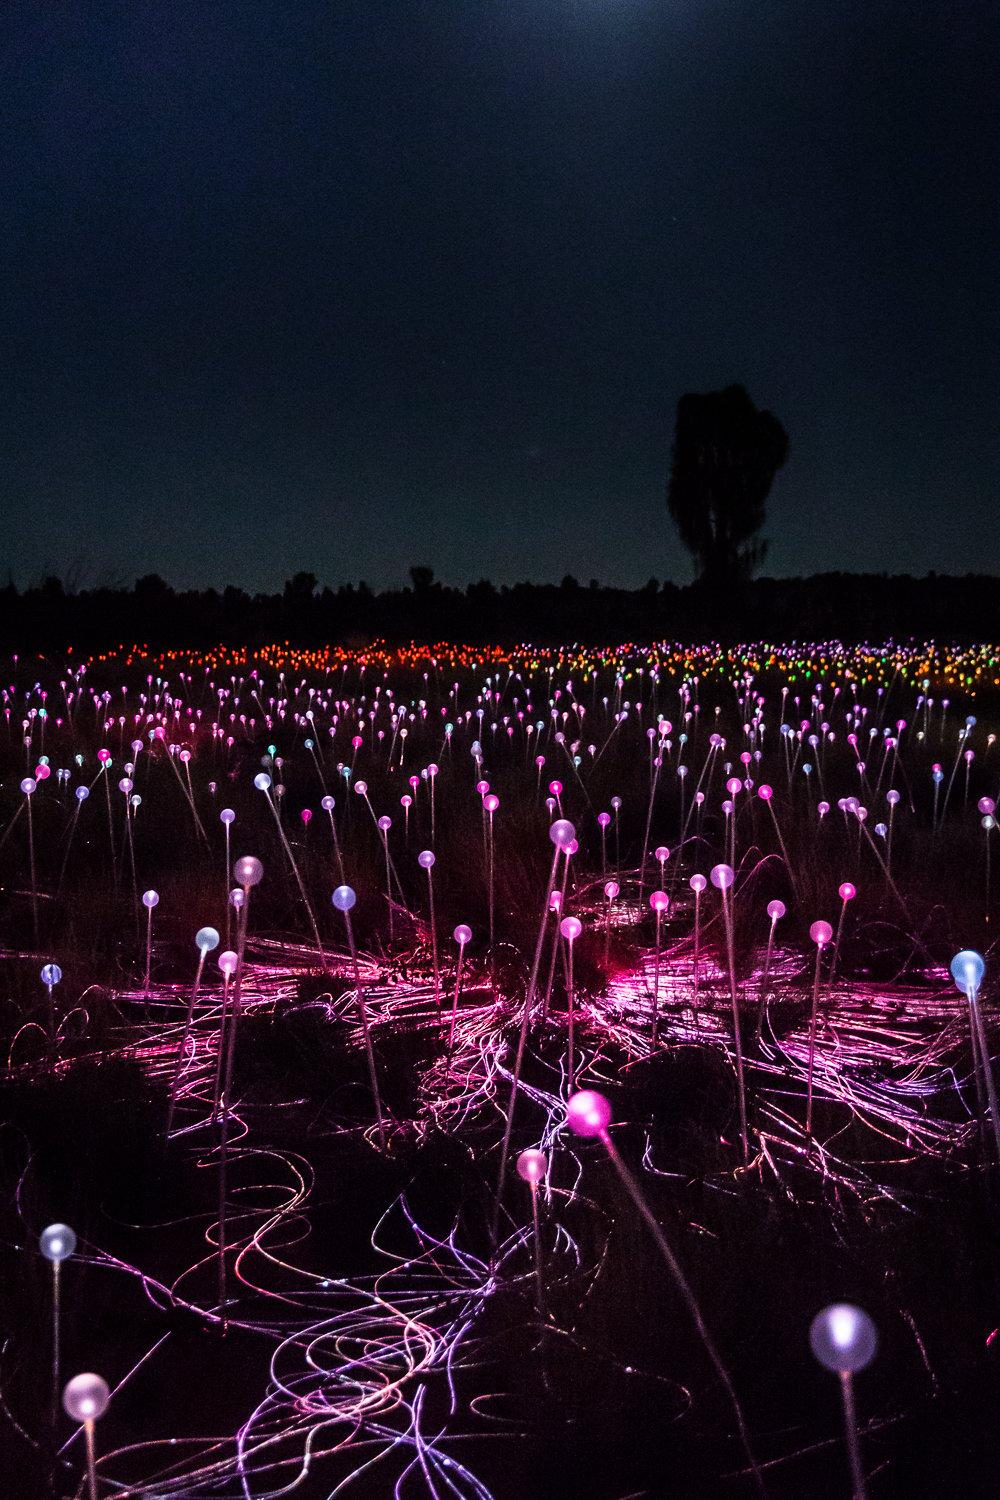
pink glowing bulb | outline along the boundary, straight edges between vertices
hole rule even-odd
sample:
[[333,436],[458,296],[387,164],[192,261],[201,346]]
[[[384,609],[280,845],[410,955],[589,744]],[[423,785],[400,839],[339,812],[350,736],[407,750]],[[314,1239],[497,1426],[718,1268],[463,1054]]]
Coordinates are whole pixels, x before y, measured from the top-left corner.
[[609,813],[603,811],[598,814],[597,819],[598,824],[602,829],[606,829],[611,824],[611,817]]
[[353,787],[356,794],[362,797],[366,795],[368,790],[367,783],[363,780],[358,780]]
[[460,924],[455,927],[453,934],[454,941],[462,948],[471,940],[472,936],[471,928],[465,924]]
[[236,953],[230,950],[225,950],[219,956],[218,961],[218,965],[221,971],[226,977],[231,978],[235,972],[238,964],[238,957]]
[[560,924],[560,932],[564,939],[571,943],[575,941],[580,935],[582,931],[582,925],[578,918],[571,916],[564,918]]
[[475,791],[482,797],[489,791],[489,781],[481,780],[476,783]]
[[377,826],[384,835],[391,827],[392,820],[388,815],[382,814],[377,821]]
[[665,891],[654,891],[650,896],[649,901],[652,909],[658,916],[663,914],[669,909],[669,898]]
[[742,783],[740,779],[732,776],[726,783],[726,787],[731,797],[735,797],[742,789]]
[[661,865],[665,863],[670,858],[670,850],[665,846],[658,846],[654,851],[654,856]]
[[225,808],[220,811],[220,821],[228,827],[235,821],[235,812],[229,808]]
[[483,798],[483,806],[487,813],[492,814],[498,810],[499,806],[499,799],[497,795],[490,793]]
[[811,925],[809,931],[811,940],[821,948],[831,941],[833,933],[831,925],[826,921],[818,920]]
[[697,873],[690,877],[689,884],[690,888],[697,894],[703,893],[707,887],[708,882],[706,878],[703,874]]
[[429,871],[435,863],[436,857],[432,850],[423,850],[418,855],[418,864],[424,869]]
[[818,814],[820,819],[823,819],[830,810],[830,804],[824,800],[818,803],[817,808]]
[[361,748],[363,741],[362,736],[357,735],[352,738],[351,744],[354,750]]
[[710,871],[710,877],[713,885],[724,892],[732,886],[734,879],[734,872],[731,866],[724,864],[718,864]]
[[550,781],[549,786],[549,791],[554,797],[558,798],[562,793],[563,789],[563,785],[558,779]]
[[252,856],[244,856],[236,861],[234,868],[234,876],[239,886],[244,889],[255,886],[262,880],[264,871],[260,860]]
[[992,816],[995,812],[995,800],[987,796],[983,796],[978,803],[978,809],[981,814]]
[[773,798],[773,788],[769,785],[765,783],[758,788],[757,796],[763,801],[768,802]]
[[605,1096],[593,1090],[584,1090],[576,1093],[569,1099],[567,1106],[567,1122],[571,1130],[576,1134],[583,1137],[598,1137],[606,1132],[612,1118],[611,1105]]
[[540,1182],[544,1180],[548,1170],[548,1159],[542,1151],[535,1149],[526,1149],[517,1157],[516,1168],[519,1176],[533,1188]]
[[786,908],[784,903],[779,899],[775,899],[768,903],[766,911],[773,924],[784,917],[786,913]]
[[412,806],[412,798],[408,793],[403,793],[400,799],[401,805],[406,809]]
[[854,899],[856,895],[856,888],[853,883],[846,881],[839,886],[839,895],[842,901],[848,902]]
[[300,814],[301,820],[307,827],[312,818],[312,811],[308,808],[303,808]]
[[615,881],[611,880],[606,883],[604,887],[604,894],[609,901],[615,900],[618,896],[620,891],[619,884]]

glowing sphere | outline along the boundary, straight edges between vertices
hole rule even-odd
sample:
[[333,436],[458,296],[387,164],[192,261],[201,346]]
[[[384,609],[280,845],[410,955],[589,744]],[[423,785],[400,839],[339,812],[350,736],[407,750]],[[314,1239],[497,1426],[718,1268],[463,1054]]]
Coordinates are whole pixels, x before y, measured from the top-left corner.
[[261,772],[256,775],[254,779],[254,785],[257,790],[264,792],[268,791],[272,784],[271,778],[268,774]]
[[980,813],[986,815],[994,815],[996,805],[994,799],[984,796],[978,801],[978,808]]
[[560,796],[563,790],[563,784],[558,780],[554,780],[549,783],[549,790],[552,795],[557,798]]
[[237,887],[230,890],[229,900],[231,905],[238,910],[245,904],[245,895],[244,891]]
[[76,1249],[77,1239],[75,1232],[67,1225],[60,1223],[49,1225],[41,1234],[39,1240],[39,1247],[43,1256],[51,1262],[58,1264],[72,1255]]
[[381,815],[377,821],[377,825],[380,831],[386,833],[391,826],[391,818],[386,815]]
[[226,950],[218,957],[218,965],[221,972],[227,977],[231,977],[236,971],[238,964],[238,956],[233,950]]
[[574,1094],[567,1103],[567,1123],[575,1134],[585,1137],[594,1137],[602,1135],[610,1124],[612,1116],[611,1105],[605,1096],[593,1090],[584,1090]]
[[874,1357],[878,1346],[878,1332],[872,1320],[864,1310],[851,1304],[834,1304],[825,1308],[813,1318],[808,1336],[814,1357],[829,1370],[835,1373],[854,1373],[865,1368]]
[[148,910],[152,910],[159,902],[159,894],[154,890],[151,889],[144,892],[141,899],[143,904]]
[[454,941],[462,947],[470,941],[472,937],[472,932],[470,927],[465,924],[460,924],[455,927],[453,934]]
[[809,930],[811,940],[821,948],[830,941],[832,937],[832,928],[828,922],[821,920],[813,922]]
[[499,798],[496,794],[490,793],[484,797],[483,805],[486,811],[490,814],[495,813],[499,807]]
[[77,800],[81,803],[89,797],[89,788],[83,785],[76,787],[75,795]]
[[710,877],[713,885],[717,888],[724,891],[733,885],[734,877],[734,871],[728,864],[718,864],[711,870]]
[[974,950],[962,950],[953,957],[950,966],[950,971],[958,989],[963,993],[977,995],[985,970],[985,961],[982,955]]
[[659,915],[665,913],[669,907],[669,897],[666,892],[657,890],[650,895],[650,905],[653,911]]
[[520,1153],[516,1162],[516,1169],[520,1177],[532,1186],[536,1185],[545,1178],[548,1168],[548,1159],[542,1151],[528,1148]]
[[99,1419],[106,1409],[110,1398],[110,1392],[107,1383],[98,1375],[91,1373],[85,1373],[76,1376],[68,1382],[63,1391],[63,1407],[67,1414],[77,1422],[85,1423]]
[[564,851],[568,850],[569,846],[575,841],[576,833],[574,825],[566,819],[557,819],[551,825],[549,831],[550,838],[555,845]]
[[220,811],[220,821],[227,826],[231,825],[235,820],[235,813],[232,809],[227,807]]
[[894,789],[890,789],[886,794],[886,802],[893,808],[900,800],[900,793]]
[[368,790],[367,783],[363,780],[358,780],[354,786],[354,790],[357,795],[364,796],[366,795]]
[[838,892],[842,901],[848,902],[854,899],[856,895],[856,888],[851,882],[845,881],[839,887]]
[[758,789],[758,797],[766,802],[770,801],[773,796],[773,791],[770,785],[764,783]]
[[357,898],[355,890],[348,885],[341,885],[334,890],[331,897],[332,903],[337,910],[345,913],[350,911],[355,906]]
[[615,900],[619,896],[620,888],[618,882],[611,880],[606,883],[604,887],[604,893],[609,901]]
[[661,864],[670,858],[670,850],[665,846],[658,846],[654,852],[654,856]]
[[30,777],[25,777],[20,783],[20,790],[24,793],[29,796],[35,792],[36,788],[36,781]]
[[429,871],[435,863],[436,857],[432,850],[423,850],[418,855],[418,864],[424,869]]
[[562,919],[560,925],[560,930],[562,937],[571,943],[577,939],[580,935],[582,930],[582,925],[578,918],[571,916]]
[[48,963],[42,967],[40,973],[41,981],[48,987],[52,987],[60,982],[62,978],[62,971],[60,967],[53,963]]
[[697,894],[703,893],[707,887],[708,882],[706,878],[703,874],[697,873],[690,877],[689,884],[690,888]]
[[323,810],[329,813],[335,808],[335,798],[329,794],[324,796],[321,802],[321,806]]
[[220,940],[220,936],[217,930],[209,925],[198,930],[195,939],[196,945],[202,953],[208,953],[218,947]]
[[259,884],[263,877],[263,866],[260,860],[252,856],[244,856],[237,860],[234,866],[234,877],[241,888],[245,889]]
[[603,811],[597,815],[597,823],[602,829],[606,829],[611,824],[611,817],[609,813]]
[[768,903],[766,910],[768,916],[772,922],[776,922],[784,917],[786,913],[786,908],[784,902],[779,899],[775,899]]

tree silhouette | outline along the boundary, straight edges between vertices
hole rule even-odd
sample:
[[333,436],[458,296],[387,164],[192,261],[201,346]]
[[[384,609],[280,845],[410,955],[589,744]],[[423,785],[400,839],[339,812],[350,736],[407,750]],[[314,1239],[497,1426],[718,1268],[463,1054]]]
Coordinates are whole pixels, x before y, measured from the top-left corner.
[[678,403],[668,498],[668,508],[686,548],[693,554],[703,582],[719,587],[750,578],[765,556],[766,542],[756,539],[765,519],[765,503],[775,474],[786,460],[789,439],[781,423],[771,412],[758,410],[743,387],[736,384],[718,392],[683,394]]

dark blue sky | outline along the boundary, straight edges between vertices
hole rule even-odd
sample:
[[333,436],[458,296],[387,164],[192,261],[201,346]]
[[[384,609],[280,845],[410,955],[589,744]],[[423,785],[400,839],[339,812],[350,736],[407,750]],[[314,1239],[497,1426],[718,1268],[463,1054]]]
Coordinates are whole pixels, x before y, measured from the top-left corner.
[[89,582],[156,569],[177,584],[275,585],[301,567],[330,582],[394,583],[423,560],[447,580],[581,577],[628,584],[690,574],[664,508],[674,404],[682,392],[740,381],[787,425],[792,452],[769,501],[770,570],[1000,570],[1000,361],[998,347],[1000,9],[988,0],[309,0],[29,1],[7,9],[0,54],[3,202],[3,555],[17,582],[79,566]]

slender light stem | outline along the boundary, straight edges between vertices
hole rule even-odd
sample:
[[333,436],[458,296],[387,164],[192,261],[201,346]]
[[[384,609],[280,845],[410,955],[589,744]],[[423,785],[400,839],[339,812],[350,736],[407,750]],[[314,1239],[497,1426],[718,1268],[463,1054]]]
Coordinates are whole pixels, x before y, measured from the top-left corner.
[[851,1473],[852,1493],[852,1500],[867,1500],[867,1490],[861,1462],[860,1447],[857,1428],[852,1375],[847,1371],[840,1371],[840,1380],[844,1414],[845,1433]]

